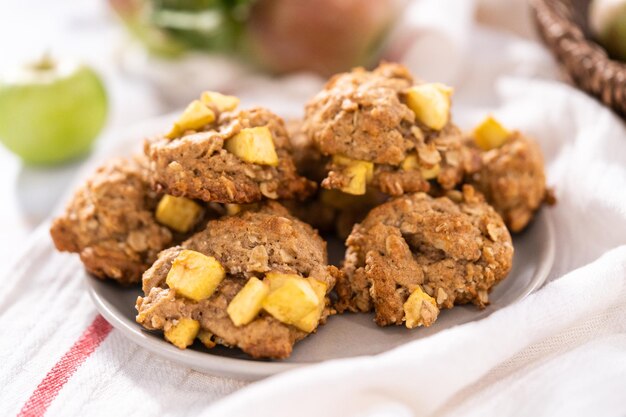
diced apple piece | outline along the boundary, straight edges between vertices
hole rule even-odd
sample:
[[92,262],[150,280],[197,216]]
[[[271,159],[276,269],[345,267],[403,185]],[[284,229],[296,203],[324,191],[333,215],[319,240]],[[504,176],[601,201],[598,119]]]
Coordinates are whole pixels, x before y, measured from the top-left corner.
[[430,326],[437,319],[439,312],[435,299],[424,292],[421,287],[417,287],[411,294],[403,306],[405,314],[406,327],[410,329],[421,326]]
[[318,297],[319,303],[317,308],[293,324],[298,328],[308,333],[312,332],[317,326],[325,306],[325,299],[327,287],[326,284],[310,277],[306,279],[309,283]]
[[166,278],[167,285],[181,295],[195,301],[199,301],[210,297],[225,276],[225,271],[221,264],[214,258],[192,250],[183,250],[175,259],[169,272]]
[[238,107],[240,101],[237,97],[228,95],[224,95],[220,93],[211,91],[206,91],[202,93],[201,98],[202,103],[208,106],[214,106],[220,112],[231,111]]
[[279,287],[274,290],[270,290],[270,294],[264,300],[262,305],[264,310],[280,321],[284,323],[293,325],[304,317],[318,308],[320,301],[311,284],[301,277],[287,276],[283,283]]
[[366,182],[367,171],[366,167],[362,165],[354,165],[346,168],[344,172],[348,175],[350,179],[348,185],[340,188],[340,190],[346,193],[354,195],[364,195],[366,191],[366,187],[367,181]]
[[226,210],[226,214],[230,216],[237,214],[242,211],[242,205],[238,204],[234,204],[228,203],[224,205]]
[[316,308],[298,320],[288,323],[293,325],[304,331],[309,332],[313,331],[317,326],[321,315],[325,306],[326,284],[322,282],[318,281],[313,278],[305,278],[296,274],[282,273],[273,271],[266,274],[264,282],[269,286],[270,294],[279,289],[287,282],[291,280],[296,280],[309,285],[316,295],[317,296],[318,304]]
[[228,305],[227,310],[228,315],[236,326],[241,326],[250,323],[258,314],[262,307],[262,303],[270,291],[268,285],[255,277],[251,277],[244,287],[238,292]]
[[420,169],[419,160],[416,153],[411,153],[402,161],[401,165],[401,169],[405,171],[410,171]]
[[423,179],[428,180],[434,179],[437,178],[441,170],[439,163],[431,168],[422,168],[420,169],[421,173]]
[[246,162],[263,165],[278,166],[278,157],[275,149],[271,132],[267,126],[261,126],[263,127],[244,128],[236,135],[226,141],[225,146],[226,150],[230,152]]
[[417,154],[412,153],[406,157],[401,164],[401,169],[405,171],[417,170],[419,169],[423,178],[427,180],[436,178],[439,174],[441,169],[439,164],[437,164],[431,168],[425,168],[420,166],[419,160]]
[[214,340],[214,335],[210,332],[206,330],[200,330],[197,336],[197,337],[201,342],[204,346],[210,349],[216,346],[216,342]]
[[190,318],[181,318],[174,323],[168,328],[164,332],[165,339],[180,349],[184,349],[189,346],[192,345],[194,340],[198,334],[200,329],[200,323],[197,321]]
[[190,103],[178,120],[174,124],[171,130],[167,135],[167,138],[172,139],[178,137],[187,130],[196,130],[206,125],[215,121],[215,113],[198,99]]
[[448,122],[450,115],[451,102],[450,98],[453,92],[452,88],[443,84],[437,83],[428,83],[414,86],[409,89],[407,93],[407,105],[415,114],[418,120],[428,127],[435,130],[441,130]]
[[281,287],[288,279],[305,279],[299,275],[295,274],[276,272],[277,271],[272,271],[265,274],[264,282],[268,285],[270,293],[274,291]]
[[333,155],[333,163],[335,164],[350,167],[348,166],[361,165],[366,168],[366,179],[368,183],[372,180],[374,171],[374,166],[373,162],[361,160],[352,159],[341,155]]
[[486,151],[502,146],[509,136],[510,132],[492,116],[488,116],[476,127],[473,133],[475,142],[477,146]]
[[182,233],[188,232],[195,224],[199,218],[202,211],[202,207],[194,201],[183,197],[177,197],[170,195],[165,195],[158,204],[155,215],[157,221],[162,224]]
[[350,178],[348,185],[344,186],[340,190],[346,193],[354,195],[363,195],[366,191],[366,185],[373,179],[374,165],[372,162],[352,159],[339,155],[333,155],[333,164],[345,167],[343,172]]
[[225,206],[226,214],[230,216],[234,215],[246,210],[254,209],[258,207],[258,204],[254,203],[242,204],[234,204],[228,203],[223,205]]

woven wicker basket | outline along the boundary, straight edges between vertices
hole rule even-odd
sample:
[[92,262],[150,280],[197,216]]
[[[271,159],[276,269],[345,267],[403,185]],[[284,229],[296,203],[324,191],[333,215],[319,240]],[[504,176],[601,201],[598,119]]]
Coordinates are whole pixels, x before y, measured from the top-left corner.
[[590,0],[530,0],[536,23],[543,40],[555,56],[575,84],[585,91],[595,96],[626,119],[626,64],[610,59],[607,55],[606,51],[593,41],[589,35],[587,16]]

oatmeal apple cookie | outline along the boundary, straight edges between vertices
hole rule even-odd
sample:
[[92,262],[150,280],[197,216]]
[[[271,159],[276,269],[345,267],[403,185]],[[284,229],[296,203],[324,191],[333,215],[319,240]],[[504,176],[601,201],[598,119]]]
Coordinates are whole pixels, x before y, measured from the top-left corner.
[[[316,228],[323,233],[336,233],[343,241],[347,238],[354,224],[362,220],[373,207],[386,201],[388,197],[370,186],[363,195],[352,195],[336,190],[318,189],[316,193],[305,201],[284,201],[283,203],[293,215]],[[302,120],[290,120],[287,124],[293,147],[293,155],[299,174],[317,183],[322,182],[326,175],[325,166],[329,159],[320,152],[309,137],[302,131]]]
[[197,338],[210,347],[215,343],[231,347],[238,347],[255,358],[286,358],[291,354],[294,343],[312,333],[332,312],[327,294],[331,291],[340,272],[334,267],[327,265],[326,244],[310,226],[294,218],[277,202],[269,202],[233,215],[208,222],[206,229],[191,237],[181,245],[163,251],[155,263],[143,276],[143,289],[145,296],[137,299],[137,322],[151,330],[163,330],[167,340],[181,348],[187,347]]
[[139,282],[142,274],[154,261],[160,251],[184,237],[185,227],[191,228],[202,219],[206,209],[191,201],[175,200],[186,209],[187,219],[178,216],[177,220],[187,224],[174,224],[171,229],[159,223],[155,212],[160,204],[160,215],[167,215],[167,203],[172,201],[168,196],[161,205],[162,197],[151,189],[147,174],[145,157],[141,155],[133,158],[113,160],[98,168],[94,174],[76,192],[68,205],[64,214],[53,221],[50,232],[57,250],[78,253],[87,271],[99,278],[110,278],[124,284]]
[[434,323],[440,309],[471,302],[481,308],[488,304],[488,294],[492,287],[504,278],[511,269],[513,252],[511,237],[501,218],[470,185],[465,185],[462,192],[453,190],[445,197],[434,198],[424,193],[408,194],[390,201],[372,210],[363,222],[355,226],[347,241],[344,276],[338,280],[336,288],[338,299],[336,306],[338,311],[366,312],[374,310],[376,323],[382,326],[405,323],[408,328]]
[[266,199],[303,199],[315,191],[316,184],[298,175],[291,156],[291,147],[287,131],[282,119],[264,108],[255,108],[244,110],[237,110],[237,98],[206,92],[201,99],[193,102],[185,111],[169,134],[146,141],[144,149],[150,161],[150,168],[155,186],[169,194],[202,200],[207,202],[230,203],[250,203]]
[[351,72],[334,75],[326,85],[306,106],[303,129],[322,154],[331,157],[322,186],[329,189],[338,189],[351,194],[365,194],[366,186],[370,185],[389,195],[396,196],[409,192],[429,191],[431,181],[446,189],[453,189],[463,178],[463,152],[461,131],[452,122],[450,116],[450,96],[453,90],[441,84],[416,83],[406,68],[397,64],[384,63],[371,72],[358,67]]
[[488,117],[476,128],[469,143],[471,148],[478,154],[479,164],[472,170],[468,172],[466,182],[470,183],[483,194],[487,200],[503,218],[507,226],[511,232],[521,232],[531,220],[544,201],[552,203],[553,199],[550,192],[546,187],[546,180],[542,153],[538,144],[518,131],[509,132],[492,117]]

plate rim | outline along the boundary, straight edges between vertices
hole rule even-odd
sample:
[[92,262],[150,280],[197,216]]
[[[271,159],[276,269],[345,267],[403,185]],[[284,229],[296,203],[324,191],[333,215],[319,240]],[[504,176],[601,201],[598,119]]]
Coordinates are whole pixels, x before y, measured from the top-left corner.
[[[284,362],[263,362],[238,358],[213,355],[189,349],[181,350],[161,339],[152,337],[150,333],[126,317],[110,302],[99,293],[94,284],[102,281],[85,273],[85,280],[90,298],[102,316],[115,328],[119,330],[126,338],[162,358],[173,361],[198,371],[218,376],[224,376],[240,380],[257,380],[290,370],[327,361],[290,363]],[[534,223],[539,220],[546,227],[547,241],[547,246],[541,257],[539,265],[533,279],[523,291],[502,308],[508,307],[524,299],[538,289],[545,283],[554,263],[556,252],[555,227],[549,208],[544,208],[537,213]],[[484,319],[486,316],[480,316],[475,319],[459,324],[460,325]]]
[[161,339],[151,337],[149,333],[141,328],[138,324],[131,322],[112,305],[106,298],[102,297],[93,284],[99,280],[85,273],[89,295],[101,315],[115,328],[121,331],[124,336],[142,347],[163,358],[177,362],[199,371],[221,376],[226,376],[237,379],[253,380],[260,379],[278,373],[306,365],[306,363],[263,362],[213,355],[189,349],[181,350]]
[[553,217],[550,211],[550,207],[542,207],[535,215],[535,219],[532,220],[535,222],[541,218],[546,226],[546,232],[548,237],[547,244],[547,249],[542,256],[543,260],[540,264],[536,274],[530,285],[506,306],[502,307],[505,308],[524,299],[541,287],[546,281],[554,265],[556,254],[556,234]]

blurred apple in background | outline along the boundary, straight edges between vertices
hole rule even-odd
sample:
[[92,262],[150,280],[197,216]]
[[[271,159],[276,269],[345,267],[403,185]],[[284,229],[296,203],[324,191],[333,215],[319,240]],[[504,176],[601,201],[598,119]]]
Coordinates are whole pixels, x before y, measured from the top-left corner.
[[248,62],[275,73],[298,71],[311,71],[326,75],[358,65],[366,65],[374,62],[387,33],[405,0],[108,0],[111,6],[121,18],[127,28],[152,54],[171,59],[182,58],[188,50],[234,55]]
[[387,33],[397,15],[399,2],[395,0],[316,0],[312,1],[276,0],[257,0],[251,10],[247,33],[253,55],[265,67],[275,72],[288,72],[302,70],[310,70],[324,75],[328,75],[349,69],[354,66],[370,64],[376,59]]
[[40,60],[0,75],[0,141],[10,150],[19,156],[28,164],[55,164],[83,155],[90,150],[92,143],[103,126],[107,112],[107,99],[103,85],[98,76],[93,70],[86,66],[64,61],[59,63],[47,56]]

